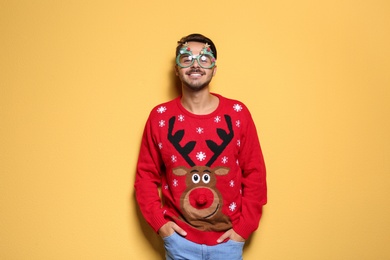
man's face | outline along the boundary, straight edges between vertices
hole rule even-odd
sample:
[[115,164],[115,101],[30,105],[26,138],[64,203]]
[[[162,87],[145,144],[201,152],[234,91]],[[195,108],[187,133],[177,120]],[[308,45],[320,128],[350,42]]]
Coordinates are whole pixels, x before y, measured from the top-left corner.
[[[182,83],[183,87],[185,87],[193,91],[198,91],[203,89],[208,86],[216,72],[216,66],[209,69],[205,69],[200,66],[196,60],[190,67],[186,68],[181,68],[176,65],[176,74],[180,79]],[[188,42],[188,46],[190,49],[193,55],[199,55],[201,51],[205,45],[204,43],[194,42]]]

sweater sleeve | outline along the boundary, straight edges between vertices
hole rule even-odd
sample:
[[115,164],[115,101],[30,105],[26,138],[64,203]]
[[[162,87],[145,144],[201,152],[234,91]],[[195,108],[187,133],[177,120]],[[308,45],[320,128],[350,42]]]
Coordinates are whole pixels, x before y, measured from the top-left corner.
[[162,208],[162,204],[158,189],[161,184],[161,176],[162,162],[158,147],[153,140],[151,120],[149,118],[146,124],[142,138],[138,160],[135,184],[134,183],[136,198],[140,209],[145,219],[154,230],[156,233],[167,221],[164,217]]
[[262,152],[255,125],[249,113],[249,118],[245,133],[242,139],[241,147],[242,149],[239,158],[240,165],[242,169],[242,206],[240,219],[237,224],[233,227],[236,232],[245,239],[249,237],[251,233],[257,229],[262,213],[262,206],[267,203],[266,169]]

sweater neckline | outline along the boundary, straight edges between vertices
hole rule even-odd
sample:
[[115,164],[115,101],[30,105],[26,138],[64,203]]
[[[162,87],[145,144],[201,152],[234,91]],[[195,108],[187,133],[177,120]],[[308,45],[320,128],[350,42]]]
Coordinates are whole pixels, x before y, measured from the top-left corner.
[[221,95],[214,93],[210,93],[215,96],[219,99],[219,103],[216,109],[212,112],[208,114],[203,114],[201,115],[195,114],[189,111],[183,106],[181,102],[181,98],[182,96],[177,97],[176,99],[176,103],[178,107],[182,112],[184,114],[191,117],[196,118],[208,118],[213,117],[218,114],[221,109],[223,106],[223,98]]

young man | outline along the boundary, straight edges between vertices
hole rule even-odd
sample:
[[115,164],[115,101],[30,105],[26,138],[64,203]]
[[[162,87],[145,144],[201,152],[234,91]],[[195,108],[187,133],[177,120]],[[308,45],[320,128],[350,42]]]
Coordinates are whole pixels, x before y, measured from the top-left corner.
[[[249,111],[243,103],[210,92],[209,84],[216,72],[217,51],[213,42],[208,38],[199,34],[191,34],[181,39],[177,45],[175,71],[182,84],[182,95],[174,100],[158,105],[151,111],[144,130],[138,162],[135,186],[137,200],[144,217],[151,226],[164,240],[167,259],[225,259],[234,260],[242,259],[242,252],[245,240],[257,229],[262,213],[262,206],[266,204],[267,199],[265,166],[255,126]],[[162,200],[160,197],[159,187],[161,187]]]

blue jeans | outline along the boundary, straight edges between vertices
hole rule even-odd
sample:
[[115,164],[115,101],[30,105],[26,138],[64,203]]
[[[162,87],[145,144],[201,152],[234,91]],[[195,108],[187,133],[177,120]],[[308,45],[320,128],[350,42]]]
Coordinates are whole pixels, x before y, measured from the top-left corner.
[[200,245],[185,239],[178,234],[174,233],[167,237],[163,238],[166,252],[166,260],[232,260],[242,260],[242,257],[244,242],[238,242],[231,240],[214,246]]

